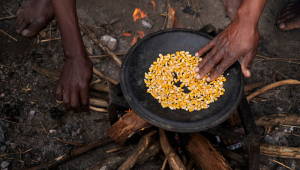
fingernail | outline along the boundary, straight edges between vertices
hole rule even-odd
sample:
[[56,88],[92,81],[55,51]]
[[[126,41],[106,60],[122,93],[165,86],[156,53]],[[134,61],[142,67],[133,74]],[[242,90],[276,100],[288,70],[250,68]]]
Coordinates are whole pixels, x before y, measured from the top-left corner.
[[197,74],[196,77],[196,79],[200,79],[200,74]]
[[195,69],[195,72],[198,72],[199,70],[199,68],[197,66]]
[[285,28],[285,24],[284,23],[280,23],[279,26],[279,28]]
[[30,31],[26,29],[22,31],[22,35],[24,36],[27,36],[30,32]]
[[197,52],[195,55],[195,57],[199,57],[199,53]]
[[209,82],[211,79],[210,77],[206,77],[208,78],[205,80]]
[[20,32],[17,28],[16,31],[19,35],[20,33]]
[[247,70],[246,72],[248,78],[249,76],[250,78],[251,74],[250,70]]

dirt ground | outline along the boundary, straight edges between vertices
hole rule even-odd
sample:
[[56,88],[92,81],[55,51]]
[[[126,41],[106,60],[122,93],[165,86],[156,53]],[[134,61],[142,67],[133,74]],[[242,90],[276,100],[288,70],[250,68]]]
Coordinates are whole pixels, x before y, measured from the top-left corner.
[[[19,169],[33,166],[50,161],[77,147],[56,142],[57,138],[85,144],[104,137],[109,124],[101,114],[94,111],[87,113],[75,113],[65,111],[62,105],[57,106],[53,93],[57,81],[39,74],[30,67],[39,66],[54,70],[60,70],[64,63],[64,56],[61,41],[41,42],[39,41],[50,38],[50,31],[46,31],[46,35],[37,37],[25,38],[16,33],[16,26],[14,18],[0,20],[0,29],[17,39],[17,41],[0,32],[0,117],[0,139],[2,134],[1,128],[5,135],[2,144],[0,140],[0,163],[9,163],[8,169]],[[154,11],[150,0],[139,1],[135,0],[124,1],[120,0],[101,1],[97,0],[77,0],[77,9],[79,18],[87,23],[99,36],[110,35],[117,39],[117,47],[114,53],[124,53],[128,51],[133,37],[137,35],[139,31],[144,31],[145,35],[162,29],[165,18],[162,14],[166,11],[166,0],[159,1],[155,0],[156,10]],[[252,77],[245,80],[247,84],[264,81],[262,86],[282,79],[300,79],[299,66],[300,62],[287,60],[279,60],[275,58],[288,58],[295,59],[299,58],[300,36],[300,29],[286,32],[279,29],[277,22],[278,17],[289,1],[283,1],[269,0],[260,19],[259,28],[261,36],[258,55],[271,58],[263,60],[257,56],[251,69]],[[289,85],[276,88],[259,96],[250,102],[251,108],[254,116],[260,116],[281,113],[295,113],[300,114],[300,87],[296,85]],[[224,29],[230,23],[230,19],[226,16],[221,0],[194,0],[195,6],[199,13],[202,25],[211,24],[218,28]],[[67,170],[78,170],[85,169],[112,155],[104,153],[105,151],[119,147],[113,143],[93,150],[61,165],[56,169]],[[282,134],[282,132],[300,135],[300,131],[296,128],[288,128],[280,127],[278,131],[263,139],[267,142],[273,144],[300,147],[300,137]],[[170,0],[170,4],[176,11],[176,16],[185,28],[199,30],[200,26],[196,14],[192,15],[181,12],[185,7],[193,3],[188,0]],[[114,79],[119,80],[119,69],[109,58],[103,57],[92,60],[95,67]],[[19,7],[27,1],[20,0],[1,0],[0,5],[0,17],[10,16],[10,12],[15,14]],[[143,27],[140,20],[133,21],[132,14],[135,8],[141,8],[148,16],[153,26],[151,30]],[[162,158],[158,157],[141,166],[136,166],[132,169],[160,169],[163,163]],[[272,158],[296,170],[300,170],[300,160]],[[101,51],[86,35],[82,35],[86,46],[92,49],[92,55],[102,55]],[[105,32],[92,26],[98,27],[118,17],[124,17],[121,21],[113,24],[109,30]],[[272,169],[279,170],[287,169],[267,159],[267,157],[261,157],[261,163],[267,165]],[[57,120],[52,119],[48,109],[55,106],[65,114]],[[51,22],[52,32],[52,38],[59,38],[60,34],[54,18]],[[133,35],[125,37],[121,34],[126,30],[130,30]],[[233,160],[229,162],[235,169],[239,169]],[[101,93],[102,98],[107,99],[107,94]],[[48,133],[52,128],[57,133]],[[13,154],[29,150],[33,149],[25,153]],[[104,120],[99,122],[94,120]]]

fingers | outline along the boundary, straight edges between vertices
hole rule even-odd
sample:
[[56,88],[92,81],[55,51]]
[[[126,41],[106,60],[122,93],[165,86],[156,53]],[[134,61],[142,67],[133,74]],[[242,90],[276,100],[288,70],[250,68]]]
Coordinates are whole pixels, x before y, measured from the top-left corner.
[[71,96],[70,92],[71,93],[69,89],[67,88],[65,88],[63,94],[63,102],[64,106],[66,109],[66,110],[70,111],[71,109],[70,104]]
[[[202,67],[199,67],[199,71],[197,77],[195,77],[201,79],[203,78],[214,68],[216,64],[218,64],[221,60],[224,54],[223,50],[217,52],[217,48],[214,48],[211,52],[206,55],[209,55],[209,57],[204,64],[204,65],[202,64]],[[204,59],[207,58],[206,56]],[[201,64],[202,62],[202,61],[200,62]]]
[[247,53],[244,57],[241,65],[242,69],[242,71],[245,77],[249,77],[251,76],[251,72],[250,71],[253,60],[256,54],[256,51],[251,51]]
[[76,113],[80,112],[80,108],[79,97],[79,93],[78,89],[74,88],[76,89],[72,89],[71,93],[71,97],[69,98],[71,98],[70,105],[71,110],[75,112]]
[[79,91],[81,92],[80,93],[81,105],[82,109],[84,112],[88,112],[89,110],[89,94],[88,89],[83,89]]
[[215,43],[213,39],[212,41],[211,41],[204,46],[198,50],[198,51],[195,55],[195,57],[199,57],[206,53],[207,52],[215,46]]
[[225,70],[231,66],[235,61],[232,60],[232,61],[228,59],[223,59],[221,62],[210,75],[210,76],[205,80],[209,82],[214,80],[222,74],[223,74]]

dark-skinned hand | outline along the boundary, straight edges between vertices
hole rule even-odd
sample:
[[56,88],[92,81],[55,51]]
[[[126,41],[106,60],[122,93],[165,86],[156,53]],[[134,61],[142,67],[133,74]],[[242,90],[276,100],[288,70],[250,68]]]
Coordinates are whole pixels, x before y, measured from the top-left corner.
[[89,85],[92,79],[93,73],[93,64],[87,56],[87,54],[83,57],[78,57],[70,59],[66,59],[65,65],[62,68],[58,82],[55,93],[56,99],[59,101],[63,101],[64,106],[67,110],[71,110],[75,112],[80,112],[78,111],[82,110],[86,112],[89,111]]
[[245,19],[241,19],[237,16],[228,26],[225,30],[218,35],[211,41],[200,49],[195,55],[197,57],[207,54],[199,64],[195,71],[198,72],[197,79],[202,79],[208,73],[213,69],[215,70],[205,79],[209,82],[214,80],[233,64],[241,57],[244,57],[242,63],[242,70],[243,74],[247,77],[251,76],[250,70],[252,62],[257,52],[259,41],[260,36],[258,31],[257,24],[252,24]]

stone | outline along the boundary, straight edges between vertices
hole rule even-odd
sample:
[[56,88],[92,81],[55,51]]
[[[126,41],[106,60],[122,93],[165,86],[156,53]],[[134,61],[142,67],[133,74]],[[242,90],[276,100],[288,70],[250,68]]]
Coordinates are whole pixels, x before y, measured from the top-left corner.
[[76,132],[72,132],[72,137],[76,137],[77,135],[77,133]]
[[6,141],[5,140],[4,131],[0,125],[0,141],[1,143],[5,143]]
[[18,146],[14,143],[11,143],[10,145],[12,149],[14,149]]
[[81,133],[81,128],[77,129],[76,133],[79,134]]
[[6,151],[6,146],[2,145],[0,148],[1,151],[4,152]]
[[33,109],[31,109],[29,113],[32,117],[33,116],[35,115],[35,110]]
[[105,35],[103,36],[102,36],[100,40],[101,40],[103,44],[107,46],[109,49],[113,51],[116,47],[117,43],[117,40],[111,36],[109,35]]
[[3,168],[3,169],[8,167],[10,163],[6,161],[2,161],[1,164],[1,168]]
[[146,20],[142,20],[141,22],[143,27],[149,29],[153,28],[152,27],[152,25],[148,22]]
[[5,93],[1,93],[0,97],[3,98],[5,95]]

